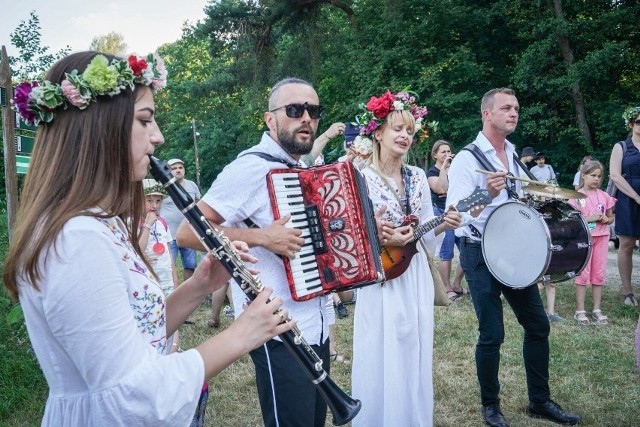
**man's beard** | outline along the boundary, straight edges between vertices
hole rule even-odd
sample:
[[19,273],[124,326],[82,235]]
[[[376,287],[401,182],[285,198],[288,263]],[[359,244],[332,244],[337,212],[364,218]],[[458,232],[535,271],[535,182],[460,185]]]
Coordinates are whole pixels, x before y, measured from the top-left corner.
[[[307,125],[308,126],[302,126],[289,132],[279,127],[277,129],[277,135],[280,145],[291,155],[305,155],[310,153],[312,149],[315,138],[315,133],[311,127]],[[298,131],[303,130],[301,129],[309,130],[309,142],[300,142],[296,141],[296,135]]]

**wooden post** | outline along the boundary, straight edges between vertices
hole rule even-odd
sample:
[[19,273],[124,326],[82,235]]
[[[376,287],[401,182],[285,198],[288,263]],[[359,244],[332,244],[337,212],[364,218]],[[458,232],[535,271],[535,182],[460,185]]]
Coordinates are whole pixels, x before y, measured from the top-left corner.
[[10,101],[13,97],[13,92],[11,71],[8,57],[5,46],[3,44],[0,59],[0,86],[4,87],[6,91],[7,106],[2,107],[3,133],[4,159],[7,208],[8,232],[9,241],[11,241],[13,226],[16,215],[18,203],[18,193],[16,161],[14,112],[12,111]]
[[200,183],[200,168],[199,164],[198,143],[198,139],[199,135],[196,129],[196,126],[195,119],[192,119],[192,125],[194,145],[195,164],[196,174],[196,183],[199,189],[201,188]]

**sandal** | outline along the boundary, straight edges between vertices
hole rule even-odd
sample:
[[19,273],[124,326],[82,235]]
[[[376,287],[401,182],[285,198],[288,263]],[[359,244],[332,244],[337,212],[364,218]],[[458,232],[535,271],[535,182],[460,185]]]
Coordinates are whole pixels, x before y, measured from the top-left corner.
[[338,353],[334,353],[330,355],[330,360],[333,362],[341,363],[346,365],[350,365],[351,364],[350,360],[346,359],[345,357]]
[[577,322],[580,325],[588,325],[591,323],[586,315],[586,311],[582,310],[583,311],[576,311],[574,317],[574,318]]
[[462,297],[468,294],[468,290],[464,288],[461,288],[460,291],[452,290],[460,297]]
[[447,294],[447,296],[450,301],[450,302],[454,302],[462,298],[462,295],[454,291],[448,291]]
[[638,302],[637,302],[633,293],[628,293],[630,294],[625,294],[624,304],[631,306],[638,306]]
[[601,325],[605,325],[608,324],[608,317],[602,314],[602,311],[599,309],[595,309],[597,310],[593,310],[592,315],[597,324]]

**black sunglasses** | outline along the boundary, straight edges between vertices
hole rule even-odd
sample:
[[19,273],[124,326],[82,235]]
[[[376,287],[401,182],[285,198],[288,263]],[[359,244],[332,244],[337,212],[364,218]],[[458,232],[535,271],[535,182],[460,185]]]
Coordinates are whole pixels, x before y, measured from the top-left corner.
[[640,125],[640,119],[636,120],[633,122],[637,125]]
[[317,119],[321,118],[324,110],[324,107],[321,105],[316,105],[306,102],[303,104],[290,104],[270,110],[272,112],[284,108],[286,113],[287,117],[292,118],[300,118],[304,115],[304,111],[307,111],[311,119]]

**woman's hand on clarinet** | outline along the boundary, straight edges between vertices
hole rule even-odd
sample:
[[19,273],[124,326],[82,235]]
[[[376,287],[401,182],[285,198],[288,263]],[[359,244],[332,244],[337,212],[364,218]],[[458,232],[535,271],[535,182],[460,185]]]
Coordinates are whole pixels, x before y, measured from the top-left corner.
[[[201,263],[196,269],[191,279],[199,287],[203,289],[202,292],[208,294],[216,291],[229,280],[231,276],[222,264],[211,254],[206,254],[203,258]],[[239,241],[235,241],[231,243],[241,259],[245,263],[253,263],[258,262],[256,258],[248,252],[249,248],[245,242]],[[255,270],[248,269],[251,274],[258,274]]]
[[270,287],[265,287],[256,297],[251,303],[247,305],[242,314],[230,325],[228,329],[233,332],[234,339],[237,339],[249,346],[249,350],[255,349],[270,339],[291,329],[296,325],[294,321],[284,322],[288,317],[288,311],[282,307],[283,301],[281,297],[276,297],[269,301],[272,291]]

